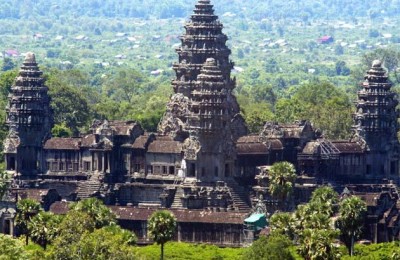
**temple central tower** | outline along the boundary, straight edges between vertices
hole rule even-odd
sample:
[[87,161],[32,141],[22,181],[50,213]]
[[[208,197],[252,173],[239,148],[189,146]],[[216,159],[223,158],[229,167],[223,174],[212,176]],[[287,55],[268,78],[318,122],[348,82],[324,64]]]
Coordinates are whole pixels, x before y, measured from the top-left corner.
[[193,99],[198,99],[198,92],[194,98],[193,91],[204,64],[208,59],[212,59],[220,72],[221,79],[230,91],[227,94],[227,102],[226,106],[231,110],[230,119],[235,127],[232,133],[234,139],[246,134],[247,128],[240,114],[240,109],[236,99],[232,92],[236,85],[236,80],[231,78],[231,71],[233,67],[233,63],[228,59],[232,51],[226,46],[227,36],[222,32],[223,26],[214,13],[213,6],[209,0],[199,0],[196,5],[190,20],[186,23],[185,28],[186,32],[181,38],[181,47],[177,49],[180,61],[172,66],[176,73],[176,77],[172,82],[174,94],[167,106],[167,110],[159,125],[159,133],[170,135],[178,139],[183,140],[190,136],[190,129],[188,126],[189,107]]

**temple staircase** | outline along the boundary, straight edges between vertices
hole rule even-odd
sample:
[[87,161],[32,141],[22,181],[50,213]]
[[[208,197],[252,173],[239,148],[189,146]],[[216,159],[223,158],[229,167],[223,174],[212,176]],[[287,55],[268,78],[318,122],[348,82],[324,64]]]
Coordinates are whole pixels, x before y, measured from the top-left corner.
[[101,187],[101,183],[99,181],[89,180],[87,181],[85,181],[79,184],[79,187],[77,193],[77,198],[81,200],[92,197],[97,193],[99,192]]
[[173,203],[171,204],[171,208],[178,209],[184,208],[183,207],[182,202],[180,198],[184,196],[184,192],[183,188],[179,187],[176,187],[176,190]]
[[250,202],[249,197],[249,192],[243,187],[239,186],[236,182],[232,180],[233,181],[226,181],[227,184],[230,190],[230,194],[232,199],[233,204],[233,208],[237,211],[242,212],[250,212],[251,210]]

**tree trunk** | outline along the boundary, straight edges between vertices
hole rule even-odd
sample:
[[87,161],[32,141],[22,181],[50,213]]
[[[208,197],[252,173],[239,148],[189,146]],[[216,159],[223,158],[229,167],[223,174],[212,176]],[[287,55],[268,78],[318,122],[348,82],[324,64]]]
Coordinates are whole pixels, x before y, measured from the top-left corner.
[[160,259],[163,260],[164,258],[164,243],[162,243],[161,246],[161,254]]
[[350,255],[351,256],[353,256],[354,246],[354,232],[351,238],[351,245],[350,252],[351,250]]
[[29,235],[27,234],[26,233],[25,240],[26,245],[30,244],[29,243]]

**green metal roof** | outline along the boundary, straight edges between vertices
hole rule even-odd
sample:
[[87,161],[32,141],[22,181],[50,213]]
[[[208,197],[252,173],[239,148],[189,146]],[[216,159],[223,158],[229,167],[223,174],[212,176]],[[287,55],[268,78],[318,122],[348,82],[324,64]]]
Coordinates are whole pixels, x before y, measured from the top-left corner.
[[260,219],[264,218],[265,220],[265,214],[261,214],[255,213],[253,214],[249,217],[244,220],[247,223],[255,223],[259,221],[260,221]]

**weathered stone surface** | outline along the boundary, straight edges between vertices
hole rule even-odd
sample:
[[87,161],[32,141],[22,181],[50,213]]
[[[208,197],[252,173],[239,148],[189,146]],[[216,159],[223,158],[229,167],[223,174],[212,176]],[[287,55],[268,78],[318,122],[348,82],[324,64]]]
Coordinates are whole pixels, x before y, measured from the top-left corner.
[[[195,90],[199,80],[204,81],[210,79],[216,84],[224,84],[224,91],[226,94],[224,101],[227,108],[231,110],[229,120],[234,124],[233,131],[234,140],[247,133],[247,128],[243,119],[240,114],[240,109],[236,99],[232,93],[236,83],[235,79],[231,79],[231,71],[233,67],[233,63],[229,60],[230,50],[226,45],[227,36],[221,32],[223,27],[214,13],[213,7],[209,1],[199,1],[196,6],[189,22],[185,25],[186,33],[181,37],[182,45],[177,50],[179,57],[179,63],[174,64],[174,69],[176,73],[176,78],[172,83],[175,94],[171,99],[167,106],[167,110],[159,125],[159,133],[166,134],[176,137],[177,136],[183,140],[187,138],[191,129],[188,129],[186,122],[193,118],[193,112],[191,115],[188,108],[196,106],[199,98],[198,94]],[[218,70],[218,75],[213,75],[211,69]],[[203,97],[207,94],[203,92]]]

